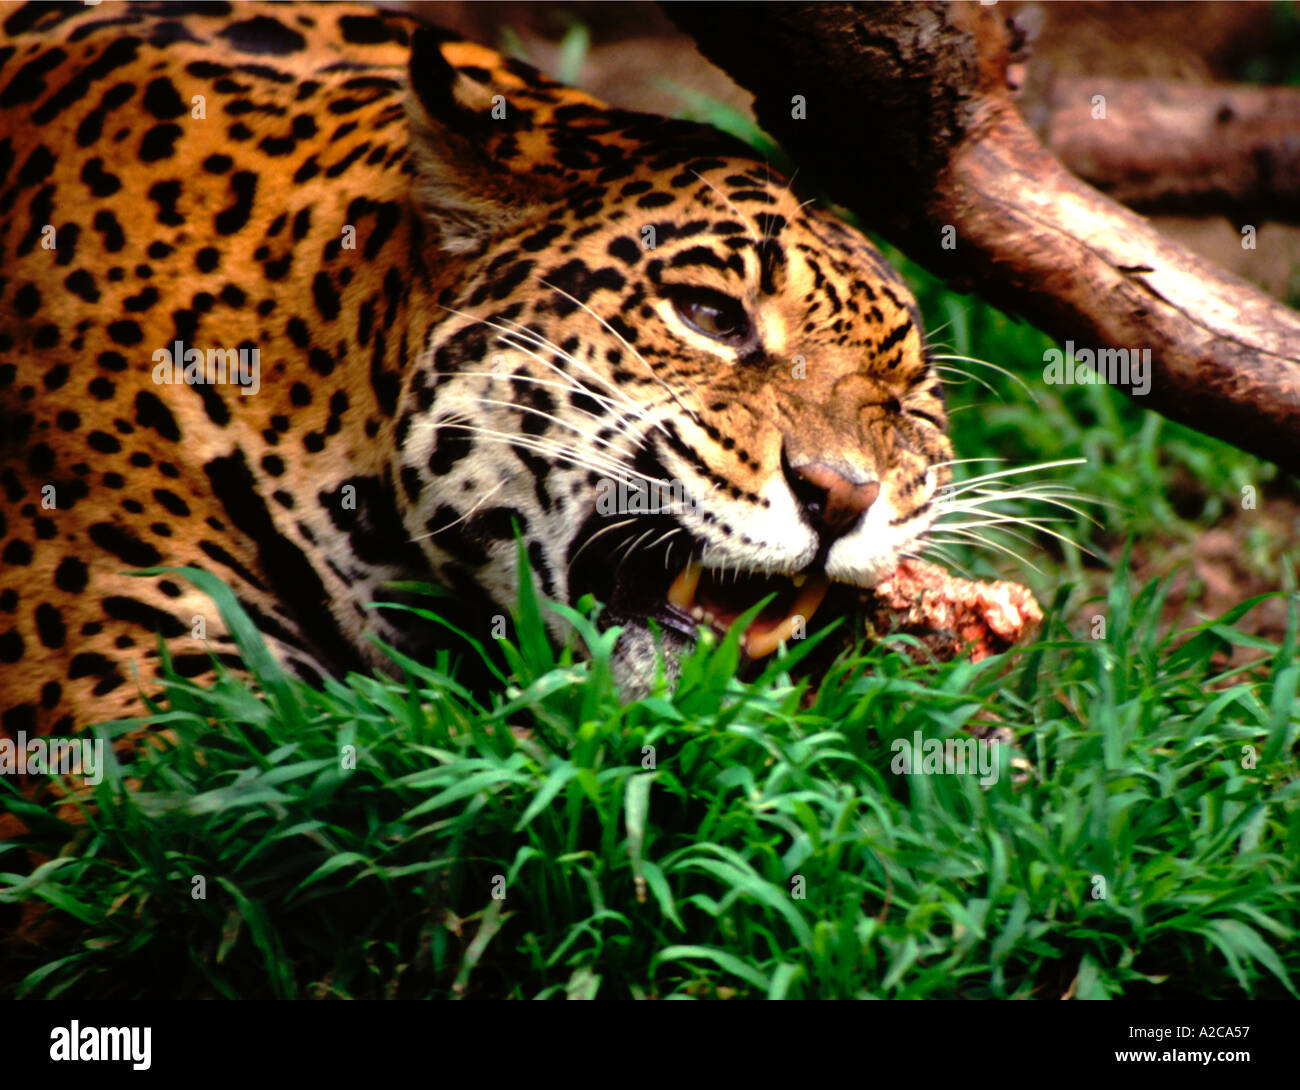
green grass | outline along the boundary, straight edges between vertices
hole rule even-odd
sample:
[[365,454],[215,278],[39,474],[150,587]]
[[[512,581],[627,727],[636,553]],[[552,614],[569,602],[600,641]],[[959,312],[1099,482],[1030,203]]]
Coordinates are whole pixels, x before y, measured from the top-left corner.
[[[1097,610],[1109,619],[1106,640],[1075,640],[1056,622],[1023,654],[924,668],[883,647],[846,653],[819,684],[793,678],[803,643],[751,685],[734,680],[735,639],[697,650],[675,692],[620,704],[608,671],[609,640],[569,611],[592,651],[588,662],[547,645],[536,600],[522,601],[513,636],[489,651],[510,679],[485,705],[461,688],[441,664],[402,663],[403,681],[353,677],[318,692],[282,674],[225,588],[206,581],[254,669],[258,692],[229,677],[207,691],[173,677],[162,723],[180,744],[143,750],[130,770],[139,790],[125,791],[115,767],[79,828],[9,797],[34,827],[30,844],[52,858],[32,875],[2,873],[0,902],[37,898],[65,922],[57,951],[9,958],[6,981],[20,996],[924,997],[1291,996],[1300,980],[1300,829],[1295,594],[1286,637],[1253,672],[1223,673],[1216,656],[1235,643],[1260,644],[1232,627],[1239,611],[1175,640],[1159,635],[1160,587],[1151,584],[1134,595],[1123,578]],[[1010,725],[1020,737],[1020,755],[1002,746],[998,781],[985,789],[972,775],[902,776],[890,772],[895,738],[957,738],[979,723]],[[18,844],[7,843],[0,869],[19,863]],[[138,723],[100,729],[109,738]]]

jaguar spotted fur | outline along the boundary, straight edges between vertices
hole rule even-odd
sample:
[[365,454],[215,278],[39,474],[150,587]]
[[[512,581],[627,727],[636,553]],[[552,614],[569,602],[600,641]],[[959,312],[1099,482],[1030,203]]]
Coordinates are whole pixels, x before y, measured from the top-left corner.
[[[608,604],[601,621],[624,625],[616,664],[629,687],[648,684],[661,644],[669,665],[703,623],[721,626],[770,591],[778,600],[745,637],[751,654],[767,651],[834,586],[870,586],[920,541],[932,521],[950,456],[942,389],[925,350],[918,310],[899,276],[854,228],[806,202],[744,147],[704,126],[613,109],[482,47],[363,5],[131,4],[105,6],[9,4],[0,8],[0,706],[4,732],[59,733],[142,711],[141,694],[157,689],[160,633],[178,671],[200,678],[237,657],[211,601],[183,578],[128,573],[161,566],[201,566],[228,583],[281,659],[306,679],[388,665],[373,636],[419,658],[441,634],[376,603],[401,598],[392,581],[429,581],[448,589],[470,628],[507,614],[516,597],[516,528],[543,596],[572,603],[588,592]],[[673,505],[637,504],[654,486],[672,486]]]

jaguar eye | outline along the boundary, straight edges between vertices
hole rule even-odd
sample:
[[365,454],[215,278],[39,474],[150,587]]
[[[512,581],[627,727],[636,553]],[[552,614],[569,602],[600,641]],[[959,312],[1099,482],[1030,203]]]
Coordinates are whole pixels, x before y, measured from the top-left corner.
[[738,301],[723,294],[705,289],[690,289],[672,294],[671,300],[676,313],[687,326],[708,337],[730,344],[741,344],[749,339],[751,328],[748,316],[744,308]]

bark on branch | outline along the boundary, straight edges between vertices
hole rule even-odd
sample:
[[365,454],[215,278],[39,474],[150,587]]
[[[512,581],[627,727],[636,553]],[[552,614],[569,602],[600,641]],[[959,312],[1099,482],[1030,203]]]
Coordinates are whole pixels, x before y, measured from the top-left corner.
[[[922,264],[1079,347],[1151,349],[1154,378],[1143,405],[1300,473],[1300,315],[1157,233],[1145,220],[1080,181],[1046,151],[1020,116],[1006,87],[1009,34],[997,7],[930,2],[871,5],[766,3],[665,5],[670,16],[695,39],[702,52],[753,93],[758,120],[829,193]],[[943,249],[944,227],[956,228],[956,249]],[[792,107],[793,96],[804,96],[806,118]]]
[[[1261,218],[1300,220],[1300,88],[1202,84],[1073,76],[1056,78],[1051,86],[1046,123],[1038,133],[1068,168],[1116,200],[1143,211],[1194,213],[1232,212],[1256,225]],[[1106,112],[1104,120],[1095,117],[1094,96],[1103,96]]]

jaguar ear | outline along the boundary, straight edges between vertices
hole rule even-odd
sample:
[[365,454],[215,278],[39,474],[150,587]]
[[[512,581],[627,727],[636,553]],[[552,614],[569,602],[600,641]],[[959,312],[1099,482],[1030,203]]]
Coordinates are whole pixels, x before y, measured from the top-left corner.
[[480,249],[493,237],[530,217],[539,197],[535,186],[492,156],[492,150],[506,134],[502,122],[493,118],[493,107],[499,103],[492,89],[453,67],[442,54],[439,35],[423,27],[412,36],[406,109],[415,171],[411,192],[418,208],[438,230],[442,249],[455,253],[467,253]]

